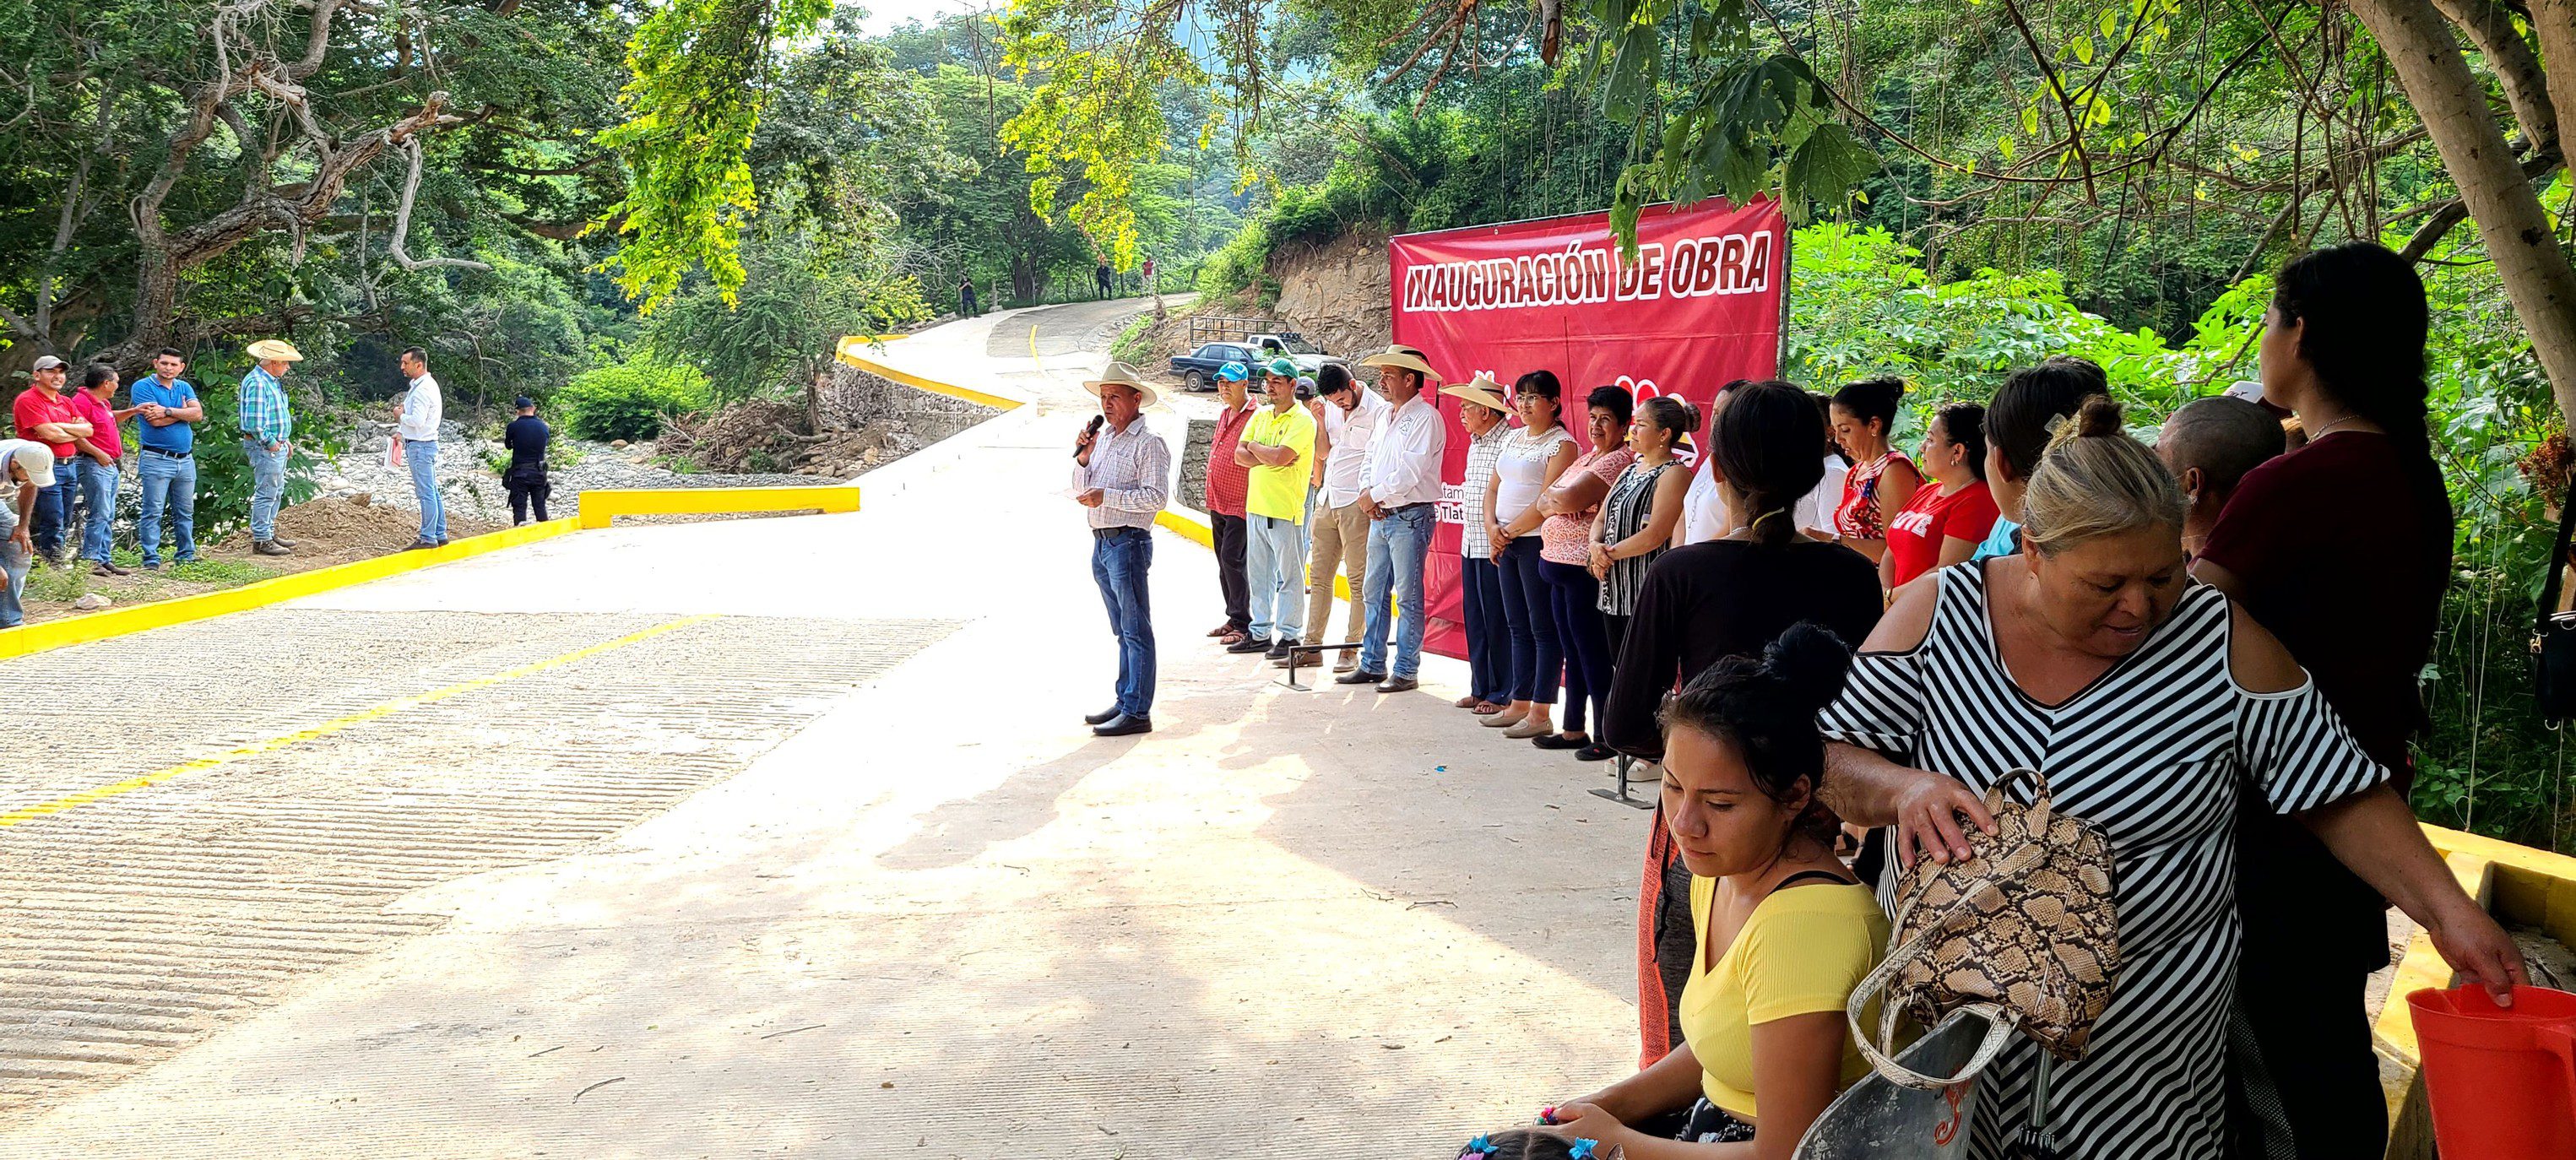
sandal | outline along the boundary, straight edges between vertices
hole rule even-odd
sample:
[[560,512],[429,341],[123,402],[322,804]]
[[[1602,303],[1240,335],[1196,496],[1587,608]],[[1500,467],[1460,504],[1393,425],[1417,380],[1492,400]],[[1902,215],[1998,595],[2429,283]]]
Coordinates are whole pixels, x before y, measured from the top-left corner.
[[1465,709],[1472,709],[1483,703],[1481,699],[1472,695],[1460,697],[1453,703],[1454,707]]

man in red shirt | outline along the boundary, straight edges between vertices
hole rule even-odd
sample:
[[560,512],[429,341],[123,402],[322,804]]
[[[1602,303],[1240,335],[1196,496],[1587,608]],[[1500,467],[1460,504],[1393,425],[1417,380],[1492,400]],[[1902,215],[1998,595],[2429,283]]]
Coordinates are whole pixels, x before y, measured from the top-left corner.
[[1205,474],[1205,504],[1211,523],[1227,620],[1208,634],[1227,647],[1245,639],[1250,625],[1247,543],[1246,504],[1249,467],[1236,462],[1234,451],[1255,410],[1248,401],[1248,367],[1229,361],[1215,375],[1224,408],[1211,439]]
[[29,388],[13,400],[13,420],[18,437],[46,444],[55,458],[55,484],[39,489],[33,514],[32,541],[37,551],[47,562],[58,567],[66,565],[63,545],[69,484],[77,457],[76,439],[87,438],[94,432],[90,424],[77,419],[62,394],[67,364],[53,355],[39,357],[31,370]]

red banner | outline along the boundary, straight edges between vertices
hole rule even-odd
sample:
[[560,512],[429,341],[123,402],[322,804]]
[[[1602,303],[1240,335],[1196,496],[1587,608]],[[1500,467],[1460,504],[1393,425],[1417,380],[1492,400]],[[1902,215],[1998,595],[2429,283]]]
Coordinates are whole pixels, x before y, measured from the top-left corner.
[[[1776,378],[1787,286],[1788,232],[1776,203],[1764,198],[1740,209],[1716,199],[1685,208],[1651,206],[1639,216],[1637,259],[1623,260],[1604,212],[1401,236],[1389,241],[1394,341],[1422,349],[1444,383],[1467,382],[1477,371],[1488,371],[1507,388],[1519,375],[1542,367],[1556,373],[1564,387],[1569,430],[1586,443],[1581,400],[1594,386],[1628,385],[1639,399],[1677,395],[1705,413],[1714,389],[1735,378]],[[1429,648],[1452,657],[1465,655],[1459,584],[1463,477],[1468,443],[1454,398],[1436,399],[1450,427],[1444,476],[1448,483],[1426,572]]]

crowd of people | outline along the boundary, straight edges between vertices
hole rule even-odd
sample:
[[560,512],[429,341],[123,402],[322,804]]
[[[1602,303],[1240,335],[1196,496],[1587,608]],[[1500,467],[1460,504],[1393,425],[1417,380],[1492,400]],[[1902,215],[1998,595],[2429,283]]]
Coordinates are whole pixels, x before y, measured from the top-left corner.
[[[166,550],[175,565],[198,559],[194,514],[200,492],[195,428],[209,418],[196,387],[186,379],[187,354],[165,346],[151,360],[152,372],[131,384],[126,406],[117,406],[121,372],[103,363],[80,368],[78,389],[67,391],[71,365],[53,354],[34,359],[27,387],[12,400],[13,437],[0,441],[7,487],[0,489],[0,628],[22,624],[25,578],[38,560],[57,568],[86,567],[99,578],[131,574],[114,557],[115,514],[129,459],[138,497],[134,544],[143,570],[160,571]],[[297,419],[282,381],[304,356],[288,341],[262,338],[244,350],[254,365],[240,380],[233,423],[250,474],[249,519],[253,555],[291,556],[296,543],[276,535],[275,521],[284,496]],[[404,550],[432,549],[449,542],[436,472],[444,400],[422,347],[403,350],[397,360],[405,384],[387,449],[390,462],[408,466],[420,515],[419,537]],[[546,519],[545,448],[551,434],[524,395],[503,441],[514,457],[504,476],[517,521],[524,523],[531,500],[538,520]],[[131,420],[135,434],[129,445],[122,426]]]
[[[2356,243],[2301,255],[2279,273],[2260,349],[2260,381],[2177,409],[2150,446],[2131,436],[2101,367],[2061,356],[2003,374],[1991,398],[1935,408],[1912,455],[1894,444],[1905,383],[1866,379],[1818,396],[1783,381],[1729,382],[1706,408],[1602,386],[1581,394],[1587,442],[1568,431],[1566,387],[1547,369],[1447,386],[1469,439],[1459,563],[1470,687],[1458,705],[1507,737],[1588,760],[1647,760],[1662,788],[1645,848],[1638,939],[1642,1071],[1548,1110],[1540,1125],[1476,1138],[1461,1156],[1786,1157],[1834,1096],[1866,1072],[1846,1032],[1845,1001],[1886,951],[1898,867],[1969,858],[1971,833],[1994,825],[1980,795],[2017,766],[2045,771],[2056,807],[2102,827],[2114,852],[2120,971],[2086,1057],[2036,1085],[2036,1045],[2018,1041],[1985,1071],[1970,1154],[1996,1160],[2042,1098],[2064,1157],[2375,1157],[2388,1130],[2362,987],[2388,959],[2384,908],[2403,909],[2461,974],[2506,998],[2525,975],[2515,944],[2455,882],[2408,809],[2409,739],[2428,725],[2418,687],[2450,561],[2453,516],[2429,444],[2423,375],[2429,312],[2412,266],[2381,246]],[[1275,657],[1324,639],[1336,568],[1360,581],[1338,679],[1396,693],[1416,686],[1425,557],[1445,440],[1422,353],[1399,346],[1372,357],[1375,391],[1327,366],[1311,412],[1295,398],[1292,366],[1264,366],[1262,400],[1230,382],[1207,477],[1230,650]],[[1147,729],[1153,668],[1140,565],[1170,455],[1133,417],[1151,390],[1116,366],[1094,384],[1113,433],[1084,435],[1082,498],[1103,541],[1094,565],[1122,643],[1120,698],[1102,733]]]

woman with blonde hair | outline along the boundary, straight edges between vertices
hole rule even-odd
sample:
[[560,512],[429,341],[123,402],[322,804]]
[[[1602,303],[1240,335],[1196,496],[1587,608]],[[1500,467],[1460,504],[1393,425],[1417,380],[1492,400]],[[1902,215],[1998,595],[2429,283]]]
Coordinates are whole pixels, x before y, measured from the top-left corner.
[[[1995,830],[1979,794],[2020,766],[2044,772],[2057,810],[2100,824],[2108,836],[2119,893],[2119,981],[2079,1063],[2056,1065],[2047,1092],[2049,1118],[2068,1160],[2182,1160],[2226,1151],[2228,1010],[2242,935],[2234,904],[2239,807],[2293,817],[2347,865],[2423,924],[2454,969],[2500,995],[2525,978],[2516,945],[2459,886],[2387,779],[2282,645],[2218,589],[2189,584],[2180,538],[2184,497],[2152,452],[2123,433],[2119,406],[2098,395],[2060,428],[2026,484],[2022,554],[1946,569],[1902,590],[1857,657],[1849,686],[1820,719],[1832,744],[1824,783],[1827,801],[1846,822],[1891,827],[1898,861],[1967,859],[1966,825]],[[2014,1127],[2034,1121],[2035,1042],[2018,1040],[1986,1071],[1971,1156],[1999,1160]],[[2288,992],[2264,997],[2275,1004],[2317,1001]]]

